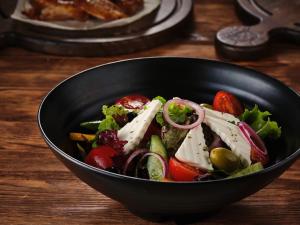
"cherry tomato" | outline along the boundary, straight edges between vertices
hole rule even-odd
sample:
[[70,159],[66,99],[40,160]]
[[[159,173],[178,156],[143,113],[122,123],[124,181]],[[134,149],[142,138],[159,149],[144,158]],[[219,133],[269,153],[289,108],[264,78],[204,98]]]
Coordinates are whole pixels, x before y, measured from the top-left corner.
[[113,167],[113,162],[112,158],[118,155],[118,154],[112,147],[105,145],[103,145],[96,148],[92,149],[86,157],[84,162],[92,166],[103,169],[108,169]]
[[202,174],[202,173],[203,172],[196,168],[183,163],[172,157],[171,157],[169,161],[169,172],[172,179],[176,181],[192,181],[196,180],[197,177]]
[[142,109],[144,105],[150,101],[148,98],[142,95],[128,95],[116,101],[116,104],[122,105],[124,107],[128,109]]
[[269,161],[269,157],[268,155],[260,154],[252,148],[251,151],[251,161],[254,162],[260,162],[263,164],[261,165],[266,165]]
[[213,102],[213,109],[218,111],[232,114],[236,116],[237,116],[241,115],[244,111],[243,107],[242,106],[238,99],[233,95],[230,93],[223,91],[219,91],[215,96]]

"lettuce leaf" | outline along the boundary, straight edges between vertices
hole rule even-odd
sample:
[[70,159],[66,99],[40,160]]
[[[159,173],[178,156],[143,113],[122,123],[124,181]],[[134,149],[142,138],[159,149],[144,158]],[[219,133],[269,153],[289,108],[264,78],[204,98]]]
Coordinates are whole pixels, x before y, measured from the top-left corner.
[[267,111],[261,112],[256,104],[251,110],[247,109],[246,108],[244,112],[240,117],[241,120],[244,121],[250,125],[262,139],[269,137],[275,139],[279,138],[281,135],[281,127],[279,127],[276,121],[271,121],[270,117],[271,113]]
[[166,99],[161,96],[156,96],[158,97],[153,98],[153,100],[158,100],[163,104],[165,104],[167,102]]
[[101,122],[98,127],[98,131],[100,132],[108,130],[119,130],[120,128],[116,121],[115,120],[111,115],[107,115],[105,119],[101,121]]
[[102,113],[106,116],[119,116],[126,115],[127,113],[127,112],[124,108],[123,106],[117,105],[113,105],[109,107],[107,105],[103,105],[102,108]]
[[164,120],[162,111],[161,111],[157,113],[155,117],[157,123],[160,124],[161,127],[165,125],[165,120]]
[[263,170],[263,166],[262,166],[261,162],[260,162],[253,164],[233,174],[228,177],[228,178],[232,178],[244,176],[250,174]]

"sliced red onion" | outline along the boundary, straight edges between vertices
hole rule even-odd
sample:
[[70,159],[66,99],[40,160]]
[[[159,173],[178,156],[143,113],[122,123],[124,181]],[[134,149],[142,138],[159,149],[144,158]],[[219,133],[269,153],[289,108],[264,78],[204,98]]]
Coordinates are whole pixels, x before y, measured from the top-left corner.
[[141,158],[137,164],[137,168],[143,160],[147,157],[152,156],[158,159],[160,162],[162,166],[163,172],[164,177],[166,177],[168,173],[168,168],[166,160],[160,155],[156,153],[152,152],[148,152],[144,154]]
[[[204,111],[200,106],[200,105],[188,100],[184,100],[179,98],[175,98],[171,100],[167,101],[163,108],[163,115],[165,120],[171,125],[176,128],[181,129],[192,129],[196,127],[201,124],[204,118]],[[176,123],[170,118],[168,110],[169,106],[171,103],[175,103],[181,105],[185,105],[190,107],[195,110],[195,111],[198,116],[198,117],[197,121],[191,124],[185,125],[181,125]]]
[[238,125],[241,131],[251,146],[251,160],[256,162],[260,162],[264,165],[268,162],[269,158],[268,159],[268,154],[267,149],[263,141],[262,140],[256,133],[248,124],[244,122],[240,122]]
[[137,156],[142,155],[143,155],[149,151],[146,149],[138,149],[140,150],[136,150],[129,156],[124,165],[123,174],[126,174],[129,166],[131,163]]
[[198,175],[200,176],[196,179],[199,181],[208,180],[212,175],[209,173],[204,173],[206,174]]

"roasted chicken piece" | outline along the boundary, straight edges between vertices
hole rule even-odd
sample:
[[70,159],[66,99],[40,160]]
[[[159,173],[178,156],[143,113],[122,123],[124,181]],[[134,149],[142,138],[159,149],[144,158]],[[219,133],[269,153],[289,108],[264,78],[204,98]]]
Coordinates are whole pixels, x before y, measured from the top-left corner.
[[91,15],[102,20],[113,20],[127,17],[127,16],[120,7],[113,3],[112,1],[108,0],[77,0],[77,3],[80,8],[81,9]]
[[125,13],[128,15],[132,15],[136,13],[142,9],[143,7],[143,0],[112,0],[112,2],[113,2],[120,7],[123,11]]
[[88,14],[82,10],[78,8],[73,0],[31,0],[30,2],[32,6],[33,7],[29,10],[25,11],[24,14],[33,19],[46,20],[44,21],[66,20],[85,20],[88,18]]
[[86,20],[89,16],[89,15],[105,21],[114,20],[118,19],[125,18],[134,14],[141,10],[143,6],[143,0],[30,0],[32,7],[31,9],[24,12],[29,18],[49,21],[60,20]]

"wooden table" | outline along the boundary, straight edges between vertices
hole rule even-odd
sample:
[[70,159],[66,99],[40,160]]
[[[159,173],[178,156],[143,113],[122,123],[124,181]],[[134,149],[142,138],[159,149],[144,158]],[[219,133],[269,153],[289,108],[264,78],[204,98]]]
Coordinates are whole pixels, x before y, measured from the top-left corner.
[[[215,53],[213,41],[215,32],[222,27],[239,22],[234,11],[233,1],[223,0],[198,0],[195,6],[196,31],[187,37],[181,37],[171,43],[146,51],[134,54],[103,58],[72,58],[52,56],[35,53],[15,48],[8,48],[0,51],[0,217],[1,224],[138,224],[153,224],[137,217],[128,212],[123,206],[93,190],[78,179],[56,159],[41,138],[36,121],[37,109],[43,96],[60,81],[77,72],[96,65],[121,59],[136,57],[161,55],[184,56],[218,59]],[[245,199],[226,208],[212,217],[200,221],[205,224],[300,224],[300,159],[293,166],[278,179],[259,192]],[[273,56],[253,62],[248,61],[236,62],[238,64],[259,70],[277,78],[300,93],[300,46],[276,43],[273,46]],[[170,221],[165,224],[183,223],[176,221]]]

